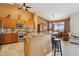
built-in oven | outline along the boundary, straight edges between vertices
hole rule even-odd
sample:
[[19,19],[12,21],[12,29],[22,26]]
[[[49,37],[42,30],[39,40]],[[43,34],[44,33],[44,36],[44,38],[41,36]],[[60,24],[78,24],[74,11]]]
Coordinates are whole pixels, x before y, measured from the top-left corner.
[[18,31],[18,41],[23,41],[24,40],[24,36],[26,32],[26,29],[24,25],[22,24],[17,24],[16,27]]
[[23,32],[18,32],[18,40],[19,42],[24,40],[24,36]]
[[18,29],[23,29],[23,24],[17,24],[16,27]]

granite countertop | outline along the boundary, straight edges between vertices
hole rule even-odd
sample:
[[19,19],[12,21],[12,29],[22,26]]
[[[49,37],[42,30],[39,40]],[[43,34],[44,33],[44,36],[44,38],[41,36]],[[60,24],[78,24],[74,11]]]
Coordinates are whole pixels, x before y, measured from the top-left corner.
[[25,34],[24,38],[30,38],[28,39],[33,40],[36,39],[34,40],[38,39],[37,40],[46,35],[48,35],[44,33],[40,33],[34,34],[36,33],[31,33],[26,35]]

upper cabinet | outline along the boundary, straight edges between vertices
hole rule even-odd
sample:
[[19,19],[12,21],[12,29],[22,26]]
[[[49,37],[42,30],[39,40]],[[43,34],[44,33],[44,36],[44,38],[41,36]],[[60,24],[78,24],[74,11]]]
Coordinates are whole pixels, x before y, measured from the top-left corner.
[[1,19],[3,28],[9,28],[10,26],[10,21],[7,19],[3,17],[1,18],[0,19]]
[[[0,4],[0,20],[2,21],[2,25],[4,29],[8,28],[12,28],[15,29],[17,24],[21,24],[25,25],[26,28],[30,28],[31,29],[35,32],[37,32],[37,15],[38,14],[34,13],[28,11],[28,13],[26,10],[22,9],[18,9],[17,6],[6,3],[7,4],[3,3],[5,4]],[[8,18],[6,17],[9,16]]]
[[18,19],[11,19],[10,22],[10,28],[16,28],[17,20]]

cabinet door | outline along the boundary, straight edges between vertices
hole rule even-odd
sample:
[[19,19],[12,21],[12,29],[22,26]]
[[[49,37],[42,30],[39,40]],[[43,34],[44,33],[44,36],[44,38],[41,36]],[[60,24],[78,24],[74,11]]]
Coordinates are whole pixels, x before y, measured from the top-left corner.
[[12,41],[12,37],[8,34],[2,34],[4,35],[0,36],[0,44],[2,44],[11,43]]
[[11,33],[9,34],[5,34],[4,39],[4,43],[11,43],[18,42],[18,35]]
[[0,44],[3,44],[3,35],[0,35]]
[[12,41],[11,35],[9,34],[4,34],[3,43],[11,43]]
[[18,35],[17,34],[13,34],[11,35],[12,39],[12,42],[18,42]]
[[11,19],[10,22],[10,28],[16,28],[16,26],[17,20],[15,19]]
[[10,26],[10,20],[3,18],[2,20],[2,24],[4,28],[9,28]]

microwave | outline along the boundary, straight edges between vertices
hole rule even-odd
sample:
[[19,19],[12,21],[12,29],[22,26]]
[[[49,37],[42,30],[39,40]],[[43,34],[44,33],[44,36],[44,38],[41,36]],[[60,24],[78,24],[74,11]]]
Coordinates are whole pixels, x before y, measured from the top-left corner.
[[17,23],[16,28],[21,29],[23,29],[23,24],[18,24]]

